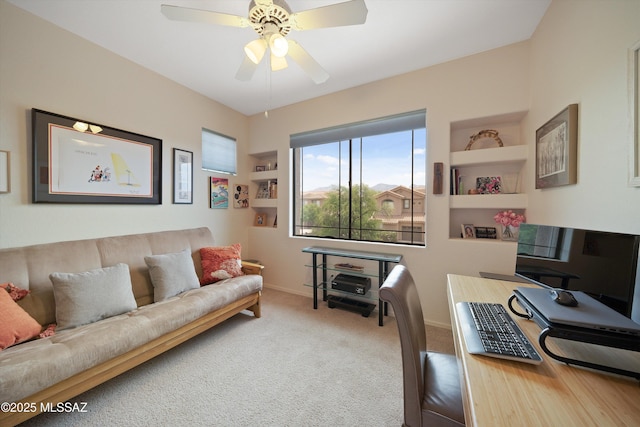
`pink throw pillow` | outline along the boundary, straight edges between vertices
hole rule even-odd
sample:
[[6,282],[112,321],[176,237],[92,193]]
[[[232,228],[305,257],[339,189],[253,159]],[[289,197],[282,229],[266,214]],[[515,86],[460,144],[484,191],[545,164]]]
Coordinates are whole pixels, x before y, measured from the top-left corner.
[[226,279],[244,275],[241,268],[241,245],[238,243],[230,246],[216,247],[209,247],[201,248],[200,251],[203,274],[200,284],[205,285],[217,282]]
[[0,292],[0,351],[11,346],[38,336],[41,330],[41,325],[16,303],[7,292]]

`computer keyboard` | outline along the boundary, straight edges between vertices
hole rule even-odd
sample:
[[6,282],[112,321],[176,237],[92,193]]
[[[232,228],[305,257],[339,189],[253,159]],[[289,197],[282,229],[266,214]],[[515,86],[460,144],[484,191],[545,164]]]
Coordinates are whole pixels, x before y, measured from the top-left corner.
[[456,307],[468,352],[472,354],[477,354],[535,364],[539,364],[543,360],[536,350],[517,324],[510,316],[503,305],[495,303],[459,302]]

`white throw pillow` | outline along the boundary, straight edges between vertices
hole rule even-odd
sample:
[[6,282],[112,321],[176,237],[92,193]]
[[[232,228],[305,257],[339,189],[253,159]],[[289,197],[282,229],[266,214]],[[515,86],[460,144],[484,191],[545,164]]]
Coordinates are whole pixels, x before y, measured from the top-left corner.
[[114,266],[78,273],[53,273],[49,276],[52,282],[56,307],[57,330],[61,330],[90,323],[109,317],[128,312],[138,308],[133,293],[128,264],[121,263]]
[[191,289],[195,289],[200,287],[199,279],[195,270],[194,262],[188,249],[177,253],[149,256],[145,257],[145,261],[149,269],[150,278],[154,288],[154,301],[159,302]]

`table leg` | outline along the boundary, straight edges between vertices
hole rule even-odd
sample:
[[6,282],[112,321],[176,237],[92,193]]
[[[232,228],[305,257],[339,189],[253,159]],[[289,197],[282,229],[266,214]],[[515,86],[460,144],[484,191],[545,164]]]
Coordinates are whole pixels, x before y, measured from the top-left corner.
[[323,293],[323,301],[327,301],[328,297],[327,286],[327,255],[323,253],[322,257],[322,261],[323,265],[322,269],[323,275],[322,279]]
[[313,309],[317,309],[318,305],[318,301],[317,292],[318,288],[317,273],[317,254],[313,253],[312,256],[312,263],[313,273],[312,271],[313,279]]

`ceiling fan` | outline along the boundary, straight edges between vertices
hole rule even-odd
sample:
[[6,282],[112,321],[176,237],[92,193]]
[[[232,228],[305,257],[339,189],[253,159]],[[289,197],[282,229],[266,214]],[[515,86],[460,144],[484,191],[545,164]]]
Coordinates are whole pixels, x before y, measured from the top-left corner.
[[329,78],[329,74],[296,41],[285,38],[291,30],[301,31],[322,28],[364,24],[368,12],[364,0],[353,0],[294,13],[284,0],[250,0],[248,18],[239,16],[211,11],[180,7],[166,4],[161,6],[162,13],[171,20],[197,22],[238,27],[252,27],[260,37],[244,46],[245,57],[236,75],[237,80],[249,81],[266,53],[270,51],[269,57],[272,71],[282,70],[288,66],[286,58],[287,55],[307,73],[316,84],[321,84]]

